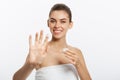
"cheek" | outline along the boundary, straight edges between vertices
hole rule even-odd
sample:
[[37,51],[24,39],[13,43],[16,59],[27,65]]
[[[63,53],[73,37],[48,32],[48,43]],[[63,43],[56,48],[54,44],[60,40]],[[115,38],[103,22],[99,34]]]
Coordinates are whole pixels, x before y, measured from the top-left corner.
[[48,23],[48,27],[50,28],[54,27],[55,24],[53,24],[49,22]]
[[48,26],[50,30],[51,32],[53,28],[53,25],[49,24]]
[[49,27],[51,34],[53,32],[53,28]]
[[67,31],[68,31],[69,27],[69,25],[65,25],[64,30]]
[[66,29],[69,29],[70,27],[70,23],[67,23],[64,25]]

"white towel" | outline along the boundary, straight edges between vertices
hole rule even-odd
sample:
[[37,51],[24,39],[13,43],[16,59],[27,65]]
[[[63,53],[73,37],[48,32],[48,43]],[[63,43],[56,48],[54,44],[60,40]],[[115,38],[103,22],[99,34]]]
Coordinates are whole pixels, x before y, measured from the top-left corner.
[[79,80],[79,78],[76,68],[71,64],[62,64],[58,65],[55,65],[41,68],[36,71],[36,73],[35,80]]

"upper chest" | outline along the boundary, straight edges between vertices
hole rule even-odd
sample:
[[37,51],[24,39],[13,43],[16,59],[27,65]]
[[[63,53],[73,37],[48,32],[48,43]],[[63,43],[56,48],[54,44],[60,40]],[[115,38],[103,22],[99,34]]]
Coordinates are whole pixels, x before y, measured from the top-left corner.
[[[51,63],[53,62],[59,62],[61,57],[62,58],[64,56],[62,55],[63,54],[62,52],[54,51],[54,50],[49,50],[49,51],[48,50],[46,54],[47,54],[46,58],[45,58],[45,61],[48,61],[48,62],[50,61]],[[53,61],[51,62],[51,61]]]
[[63,55],[64,53],[56,51],[51,49],[52,50],[49,50],[45,53],[47,54],[46,57],[45,57],[43,62],[42,65],[43,66],[55,65],[60,64],[65,62],[62,62],[64,58],[65,60],[65,56]]

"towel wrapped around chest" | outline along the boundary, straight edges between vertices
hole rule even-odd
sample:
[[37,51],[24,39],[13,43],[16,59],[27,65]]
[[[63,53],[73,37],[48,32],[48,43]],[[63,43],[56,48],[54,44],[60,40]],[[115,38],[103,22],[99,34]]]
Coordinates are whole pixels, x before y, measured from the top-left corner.
[[35,76],[35,80],[79,80],[79,78],[76,68],[71,64],[62,64],[58,65],[55,65],[41,68],[37,70]]

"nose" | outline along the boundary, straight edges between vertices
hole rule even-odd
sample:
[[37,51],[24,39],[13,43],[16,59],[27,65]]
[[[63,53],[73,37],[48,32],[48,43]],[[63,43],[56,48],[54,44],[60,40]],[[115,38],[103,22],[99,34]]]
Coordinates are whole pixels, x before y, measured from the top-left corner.
[[60,22],[56,22],[55,27],[60,27],[61,26]]

